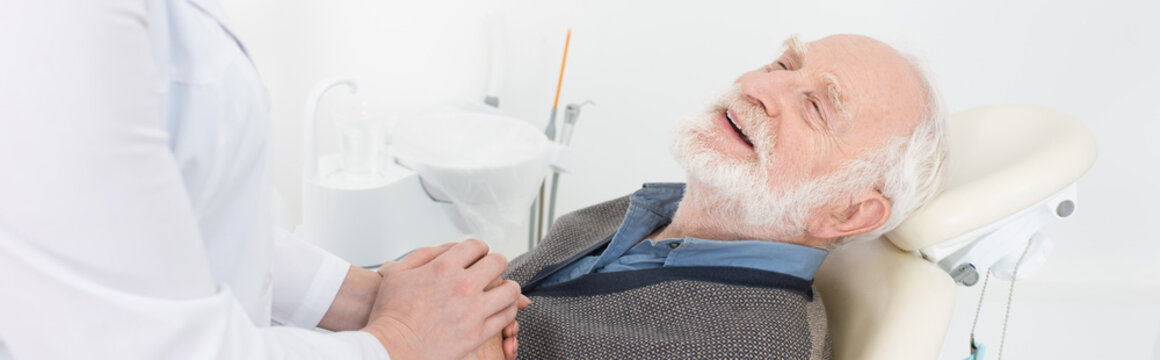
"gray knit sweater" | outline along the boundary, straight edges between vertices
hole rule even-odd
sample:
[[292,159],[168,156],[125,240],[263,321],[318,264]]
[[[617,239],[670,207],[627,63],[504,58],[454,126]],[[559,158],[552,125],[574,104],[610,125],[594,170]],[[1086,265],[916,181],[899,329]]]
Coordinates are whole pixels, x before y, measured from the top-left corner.
[[627,196],[571,213],[560,218],[542,243],[530,252],[513,260],[505,277],[517,281],[534,303],[519,313],[519,358],[524,359],[830,359],[831,350],[823,305],[809,281],[774,272],[732,267],[674,267],[632,271],[590,274],[556,285],[536,288],[537,282],[581,257],[600,253],[620,225],[629,204]]

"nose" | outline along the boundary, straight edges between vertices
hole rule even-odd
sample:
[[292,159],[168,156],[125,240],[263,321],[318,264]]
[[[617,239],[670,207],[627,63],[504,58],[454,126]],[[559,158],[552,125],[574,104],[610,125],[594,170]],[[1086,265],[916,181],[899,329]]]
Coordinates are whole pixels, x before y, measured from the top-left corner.
[[787,101],[791,99],[792,95],[799,86],[800,80],[790,71],[775,71],[769,72],[755,71],[746,74],[738,79],[742,93],[750,103],[762,106],[769,117],[777,117],[783,109]]

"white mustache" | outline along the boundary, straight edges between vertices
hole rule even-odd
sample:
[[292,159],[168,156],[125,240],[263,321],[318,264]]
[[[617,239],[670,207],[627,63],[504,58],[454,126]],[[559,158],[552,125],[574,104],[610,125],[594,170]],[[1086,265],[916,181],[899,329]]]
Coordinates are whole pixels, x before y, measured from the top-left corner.
[[733,84],[710,105],[709,113],[716,114],[726,111],[733,111],[733,119],[740,127],[753,144],[761,162],[765,164],[771,164],[774,159],[774,146],[777,138],[770,132],[774,121],[767,113],[762,105],[751,102],[744,94],[740,84]]

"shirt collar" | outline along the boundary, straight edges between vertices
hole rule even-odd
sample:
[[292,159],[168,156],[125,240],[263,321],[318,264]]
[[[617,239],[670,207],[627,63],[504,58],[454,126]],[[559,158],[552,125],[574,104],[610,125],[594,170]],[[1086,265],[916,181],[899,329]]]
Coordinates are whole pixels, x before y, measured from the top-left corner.
[[646,183],[642,187],[630,196],[630,204],[650,211],[671,221],[684,195],[685,189],[685,184],[681,183]]
[[[676,240],[683,242],[680,246],[681,250],[673,255],[690,254],[699,254],[694,258],[688,258],[681,262],[689,266],[739,266],[783,273],[811,280],[829,251],[812,247],[782,242],[757,240],[748,240],[726,241],[688,237],[684,239],[669,239],[649,240],[654,244]],[[684,195],[686,186],[682,183],[645,183],[643,187],[630,196],[630,206],[646,210],[660,217],[663,224],[650,223],[655,227],[670,224]],[[617,257],[633,245],[630,244],[614,244],[609,248],[621,248]],[[637,243],[641,238],[618,237],[614,241]],[[632,219],[626,217],[624,225],[630,225]],[[644,234],[652,233],[651,229]]]

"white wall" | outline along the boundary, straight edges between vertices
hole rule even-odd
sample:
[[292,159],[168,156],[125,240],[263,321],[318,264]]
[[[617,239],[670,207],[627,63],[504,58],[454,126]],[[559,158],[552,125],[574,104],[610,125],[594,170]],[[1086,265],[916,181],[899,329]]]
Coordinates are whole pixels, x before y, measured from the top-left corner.
[[[882,3],[855,1],[774,2],[757,0],[704,2],[648,1],[504,1],[438,0],[415,2],[355,0],[313,1],[230,0],[225,2],[270,88],[275,124],[273,144],[277,186],[292,210],[297,206],[301,140],[299,121],[308,86],[327,75],[345,74],[357,77],[367,86],[377,112],[396,113],[442,97],[481,98],[484,72],[481,20],[489,8],[506,14],[510,48],[501,95],[501,109],[541,126],[549,114],[566,27],[575,29],[560,105],[592,99],[599,105],[585,109],[572,142],[583,156],[576,173],[563,176],[559,209],[564,212],[628,193],[646,181],[680,181],[683,176],[667,152],[668,130],[679,119],[698,110],[739,74],[775,58],[781,39],[794,32],[809,40],[840,32],[862,33],[883,39],[926,60],[951,111],[998,103],[1031,103],[1055,108],[1077,117],[1093,131],[1100,147],[1100,159],[1080,184],[1081,205],[1075,218],[1047,229],[1056,242],[1056,251],[1044,271],[1017,287],[1006,352],[1009,358],[1073,358],[1160,359],[1160,242],[1152,225],[1157,221],[1160,143],[1154,139],[1160,131],[1160,45],[1160,5],[1153,1],[902,1]],[[943,359],[962,359],[978,289],[960,289],[959,303]],[[980,326],[981,336],[995,355],[1006,283],[993,283]]]

